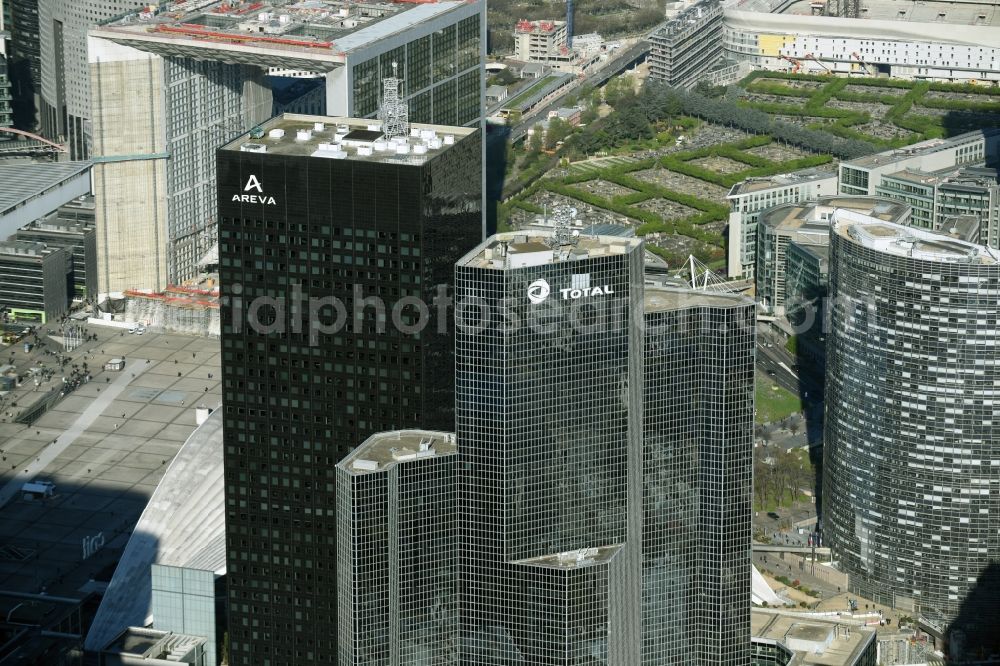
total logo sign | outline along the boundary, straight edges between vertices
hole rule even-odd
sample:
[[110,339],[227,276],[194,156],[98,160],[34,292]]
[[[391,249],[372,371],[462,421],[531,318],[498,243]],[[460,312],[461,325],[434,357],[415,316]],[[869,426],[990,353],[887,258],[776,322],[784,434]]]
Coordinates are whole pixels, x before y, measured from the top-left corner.
[[[234,194],[232,198],[232,202],[255,203],[267,205],[277,205],[273,196],[264,195],[262,185],[255,175],[250,175],[247,183],[244,188],[244,194]],[[251,191],[256,191],[258,194],[246,194]]]
[[[611,295],[615,293],[610,285],[589,287],[589,274],[581,285],[558,290],[563,300],[573,300],[597,296]],[[546,300],[552,291],[548,282],[544,279],[539,279],[532,282],[527,289],[528,300],[533,304],[538,304]],[[574,276],[574,283],[578,283],[577,276]]]

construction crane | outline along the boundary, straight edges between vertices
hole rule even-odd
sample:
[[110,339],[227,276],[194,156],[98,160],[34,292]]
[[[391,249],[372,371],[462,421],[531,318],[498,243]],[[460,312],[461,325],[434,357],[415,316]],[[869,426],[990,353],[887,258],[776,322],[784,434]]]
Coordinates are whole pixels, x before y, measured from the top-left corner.
[[826,73],[831,73],[831,70],[820,60],[812,53],[809,53],[804,56],[804,59],[808,59],[813,61],[820,65],[825,72]]
[[779,54],[779,57],[795,65],[790,73],[797,74],[802,67],[802,62],[798,60],[782,54]]
[[857,52],[852,52],[852,56],[861,63],[864,68],[866,74],[871,75],[873,74],[871,70],[872,70],[871,66],[864,60],[862,58]]

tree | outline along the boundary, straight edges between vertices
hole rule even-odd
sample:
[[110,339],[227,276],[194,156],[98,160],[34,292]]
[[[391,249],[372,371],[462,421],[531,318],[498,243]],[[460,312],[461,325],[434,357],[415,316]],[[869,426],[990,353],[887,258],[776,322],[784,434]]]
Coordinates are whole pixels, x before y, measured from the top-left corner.
[[541,124],[536,124],[533,128],[531,135],[528,140],[527,145],[527,149],[529,153],[538,153],[542,148],[544,131]]
[[635,91],[635,79],[630,75],[623,75],[611,79],[606,85],[604,89],[604,101],[610,106],[617,109],[620,103],[636,96]]
[[554,149],[560,141],[562,141],[573,132],[573,126],[561,118],[554,117],[549,120],[549,124],[545,134],[544,145],[545,149],[550,150]]
[[517,76],[509,67],[499,71],[488,79],[488,85],[499,85],[508,86],[519,80]]

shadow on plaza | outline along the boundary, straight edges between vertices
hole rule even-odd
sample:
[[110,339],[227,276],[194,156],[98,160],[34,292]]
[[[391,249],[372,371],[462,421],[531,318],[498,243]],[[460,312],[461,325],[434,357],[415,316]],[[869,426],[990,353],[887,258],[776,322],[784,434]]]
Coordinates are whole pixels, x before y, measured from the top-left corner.
[[974,664],[983,663],[989,659],[992,664],[1000,660],[1000,562],[991,562],[981,573],[975,585],[962,603],[957,618],[947,627],[945,652],[948,664]]
[[[100,472],[114,469],[115,463],[108,464],[99,472],[95,463],[80,462],[81,481],[60,481],[57,476],[43,473],[31,476],[33,480],[54,480],[57,491],[52,498],[25,500],[20,492],[0,510],[0,634],[0,663],[53,666],[83,665],[83,643],[97,613],[101,591],[111,580],[128,541],[149,498],[145,494],[101,485]],[[17,478],[9,467],[0,477],[0,487],[14,479],[19,484],[30,480]],[[160,547],[156,535],[145,535],[145,549],[155,553]],[[63,469],[62,474],[73,474],[77,471]],[[140,594],[139,589],[131,589],[130,595]]]

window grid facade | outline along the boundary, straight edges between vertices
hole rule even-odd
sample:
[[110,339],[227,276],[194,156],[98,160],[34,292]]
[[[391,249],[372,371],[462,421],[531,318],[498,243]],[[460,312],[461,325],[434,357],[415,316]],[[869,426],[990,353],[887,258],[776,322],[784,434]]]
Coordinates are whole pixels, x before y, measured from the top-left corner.
[[[339,645],[341,666],[388,664],[455,664],[457,645],[457,521],[457,458],[452,434],[422,431],[375,434],[337,467],[339,524],[344,536],[338,543],[338,565],[340,610]],[[359,458],[372,463],[385,456],[385,447],[396,445],[404,437],[425,439],[441,449],[428,457],[380,464],[377,470],[360,469],[352,464]]]
[[379,107],[382,87],[380,81],[393,74],[392,63],[397,62],[396,75],[403,79],[403,90],[410,107],[410,121],[415,122],[431,122],[437,124],[467,126],[478,120],[481,115],[481,98],[484,82],[480,59],[481,50],[480,17],[476,15],[462,19],[456,23],[352,66],[353,82],[354,115],[361,117],[375,117]]
[[643,434],[643,535],[642,540],[643,664],[681,664],[744,666],[749,663],[750,629],[750,572],[753,392],[755,328],[754,305],[749,299],[689,296],[690,304],[668,309],[647,309],[645,316]]
[[[631,247],[627,253],[513,269],[484,268],[461,262],[456,269],[456,301],[476,299],[497,314],[503,309],[523,325],[507,333],[500,321],[484,327],[463,328],[461,309],[456,337],[456,424],[460,449],[460,494],[461,664],[524,664],[542,666],[604,661],[621,665],[637,663],[640,618],[635,584],[638,580],[638,548],[626,544],[631,530],[636,544],[641,523],[637,496],[640,468],[638,407],[641,403],[641,338],[630,316],[641,306],[642,280],[641,248]],[[555,298],[580,273],[589,273],[591,285],[611,285],[615,293],[602,298],[604,324],[598,332],[573,327],[566,312],[528,302],[527,286],[539,278],[549,281]],[[557,554],[594,549],[562,560]],[[629,511],[629,497],[637,505]]]
[[[849,575],[852,591],[883,604],[915,612],[943,632],[962,610],[970,617],[997,617],[997,606],[972,609],[964,606],[978,579],[1000,548],[1000,496],[997,492],[999,461],[995,445],[1000,419],[1000,358],[997,351],[998,301],[1000,297],[1000,268],[994,261],[934,260],[869,246],[835,229],[831,238],[830,295],[833,300],[828,341],[823,526],[835,558]],[[969,631],[994,631],[995,627],[978,626]]]
[[[455,144],[420,165],[220,150],[218,157],[223,388],[231,663],[241,666],[274,666],[337,662],[337,505],[335,465],[370,434],[405,426],[450,428],[453,417],[452,339],[449,325],[439,334],[436,317],[422,332],[409,336],[384,318],[401,298],[414,295],[434,304],[438,284],[449,284],[455,260],[482,239],[479,131],[456,138]],[[280,315],[270,306],[256,310],[258,325],[250,327],[250,303],[282,298],[288,303],[331,296],[339,297],[351,314],[341,329],[316,335],[302,319],[305,308],[290,306]],[[252,173],[277,203],[273,206],[232,202]],[[353,296],[382,298],[387,311],[365,305],[355,317]],[[316,321],[329,326],[336,318],[331,308],[319,309]]]

